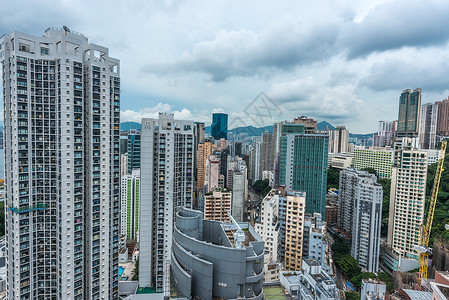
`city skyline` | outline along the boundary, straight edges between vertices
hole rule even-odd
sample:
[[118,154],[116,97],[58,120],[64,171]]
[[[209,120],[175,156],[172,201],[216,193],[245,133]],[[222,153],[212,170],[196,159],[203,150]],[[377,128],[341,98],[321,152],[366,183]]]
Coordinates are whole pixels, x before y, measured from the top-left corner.
[[[159,112],[174,112],[177,119],[187,119],[209,123],[211,113],[219,111],[229,113],[230,122],[241,117],[247,125],[256,125],[242,110],[263,90],[283,111],[282,115],[262,125],[306,115],[319,121],[325,120],[335,125],[344,125],[351,133],[374,133],[379,120],[395,120],[398,112],[397,102],[401,91],[406,88],[423,88],[423,103],[445,99],[449,93],[445,83],[447,76],[446,60],[448,35],[445,30],[449,22],[445,17],[449,9],[449,3],[434,1],[373,1],[369,3],[319,1],[315,3],[287,3],[283,5],[268,1],[261,6],[254,2],[248,2],[243,5],[235,2],[209,2],[197,1],[182,4],[166,1],[143,3],[136,1],[105,6],[102,1],[93,3],[80,2],[76,5],[66,3],[42,2],[35,6],[27,3],[27,9],[17,8],[22,4],[10,2],[1,7],[5,16],[0,23],[0,34],[9,34],[14,30],[38,35],[48,27],[67,25],[70,29],[81,32],[111,49],[113,56],[122,58],[122,121],[139,121],[143,117],[156,117]],[[411,22],[415,11],[423,13],[418,22]],[[127,22],[117,22],[118,11]],[[39,17],[44,10],[48,18]],[[372,40],[370,36],[383,36]],[[28,22],[21,22],[25,16]]]

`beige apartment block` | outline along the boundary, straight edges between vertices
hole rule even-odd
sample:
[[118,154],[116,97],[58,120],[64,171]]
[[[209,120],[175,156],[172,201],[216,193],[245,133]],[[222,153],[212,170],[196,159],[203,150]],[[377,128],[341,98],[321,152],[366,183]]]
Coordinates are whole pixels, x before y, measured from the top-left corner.
[[300,271],[301,270],[303,239],[306,199],[305,193],[294,193],[292,192],[287,195],[286,225],[285,253],[284,270]]
[[230,222],[228,214],[231,210],[231,206],[232,192],[225,190],[220,191],[214,191],[205,195],[204,202],[204,218],[210,220],[214,220],[222,222]]
[[201,192],[204,188],[205,179],[206,173],[206,167],[207,161],[211,155],[212,153],[214,144],[213,143],[209,141],[205,141],[204,143],[198,144],[197,154],[198,156],[198,164],[197,169],[198,167],[197,176],[197,190]]

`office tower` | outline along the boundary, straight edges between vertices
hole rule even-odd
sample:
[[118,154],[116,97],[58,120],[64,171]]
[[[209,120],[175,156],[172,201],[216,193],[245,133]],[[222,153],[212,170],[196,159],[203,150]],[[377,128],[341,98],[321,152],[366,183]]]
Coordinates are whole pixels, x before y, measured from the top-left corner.
[[279,192],[273,189],[265,196],[261,204],[260,218],[255,225],[255,229],[258,234],[265,242],[265,255],[264,278],[264,282],[278,282],[279,278],[280,266],[278,262],[278,243],[279,231],[278,220]]
[[139,286],[143,288],[152,287],[157,293],[164,293],[165,297],[169,295],[169,270],[172,244],[171,237],[173,230],[173,223],[178,207],[192,207],[193,179],[193,147],[194,141],[192,121],[175,120],[173,114],[159,113],[159,119],[142,119],[141,193],[140,208],[140,228],[139,232],[140,244],[139,273]]
[[[360,267],[368,272],[378,273],[379,267],[380,243],[381,236],[382,208],[383,193],[381,185],[377,183],[377,179],[375,175],[362,171],[348,170],[347,173],[353,172],[355,181],[349,180],[355,183],[353,195],[349,195],[347,189],[345,196],[339,201],[348,202],[352,202],[354,206],[352,213],[352,237],[351,254],[358,262]],[[343,205],[343,211],[349,214],[348,207]]]
[[422,105],[421,110],[419,126],[419,141],[421,149],[435,149],[436,141],[437,122],[438,112],[438,104],[434,103],[429,103]]
[[438,106],[437,128],[437,135],[445,137],[449,136],[449,96],[448,99],[447,99],[440,101],[435,102]]
[[127,137],[128,145],[127,153],[128,155],[128,174],[131,174],[133,169],[135,169],[140,168],[141,158],[141,134],[140,130],[132,129],[128,131],[128,139]]
[[126,236],[127,239],[137,239],[138,230],[139,226],[139,211],[140,189],[140,169],[134,169],[131,175],[126,175],[121,178],[121,234]]
[[18,32],[0,37],[0,59],[2,63],[4,112],[5,160],[5,215],[7,262],[7,299],[118,299],[118,246],[120,211],[120,165],[119,148],[120,128],[120,77],[119,60],[109,57],[108,49],[88,42],[87,37],[65,28],[48,28],[43,36],[37,37]]
[[349,131],[343,126],[338,126],[333,130],[329,130],[329,152],[332,153],[343,153],[348,152],[349,136]]
[[193,210],[182,208],[178,213],[174,227],[173,238],[173,246],[171,254],[171,271],[174,283],[186,299],[256,299],[260,300],[264,299],[263,288],[264,242],[253,229],[249,223],[225,223],[203,219],[201,212]]
[[399,101],[398,126],[397,133],[398,137],[418,137],[419,121],[421,103],[421,89],[415,89],[412,93],[410,89],[405,89],[401,95]]
[[392,246],[393,250],[401,256],[409,258],[418,259],[418,254],[414,251],[414,246],[419,244],[419,237],[420,227],[423,223],[425,204],[425,198],[427,174],[427,161],[426,152],[418,150],[416,140],[409,138],[403,138],[396,141],[394,145],[395,151],[394,166],[392,170],[388,234],[387,243]]
[[198,149],[197,153],[198,155],[197,176],[197,182],[196,180],[197,187],[197,191],[201,193],[204,191],[204,188],[206,177],[207,162],[212,153],[214,145],[211,141],[205,141],[202,143],[198,144]]
[[122,177],[128,174],[128,154],[126,153],[120,155],[120,176]]
[[275,145],[274,136],[273,134],[266,131],[262,134],[261,155],[261,159],[262,171],[269,171],[273,172],[274,167],[275,149]]
[[214,220],[222,222],[231,222],[227,214],[231,212],[232,192],[225,189],[220,190],[215,190],[204,195],[204,219],[210,220]]
[[358,170],[366,168],[372,168],[376,171],[378,178],[390,178],[394,159],[394,152],[393,148],[370,147],[370,148],[359,147],[354,149],[353,156],[353,167]]
[[290,124],[283,124],[281,131],[280,170],[279,179],[280,185],[285,185],[286,191],[302,191],[306,192],[306,213],[312,213],[318,212],[325,217],[325,201],[327,186],[328,135],[324,134],[304,134],[304,125]]
[[301,270],[301,266],[303,251],[302,247],[303,245],[304,221],[306,206],[306,194],[301,192],[288,192],[286,198],[285,233],[285,245],[283,245],[285,255],[284,264],[285,270],[297,271]]
[[212,117],[211,134],[214,140],[218,140],[223,139],[227,140],[228,126],[228,115],[223,113],[213,113]]
[[374,135],[373,138],[373,146],[378,147],[392,146],[393,137],[396,136],[397,125],[397,121],[379,121],[378,130]]
[[246,178],[246,171],[236,170],[232,171],[232,215],[237,222],[242,222],[243,220],[244,207],[245,197],[245,185],[247,181]]
[[320,214],[316,212],[314,215],[306,214],[304,218],[304,228],[303,239],[302,256],[307,258],[316,260],[320,262],[320,264],[324,266],[325,262],[326,243],[325,238],[326,232],[325,223]]

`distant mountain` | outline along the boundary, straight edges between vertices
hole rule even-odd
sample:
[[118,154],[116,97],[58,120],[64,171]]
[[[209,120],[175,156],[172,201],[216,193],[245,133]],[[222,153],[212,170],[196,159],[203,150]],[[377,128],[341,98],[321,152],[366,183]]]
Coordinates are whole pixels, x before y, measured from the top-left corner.
[[326,127],[328,127],[328,129],[334,130],[335,128],[335,127],[326,121],[322,121],[317,124],[317,129],[320,130],[326,130]]
[[120,125],[121,132],[122,131],[128,131],[132,129],[136,129],[141,130],[141,124],[137,122],[122,122]]
[[[271,125],[267,126],[258,128],[253,126],[239,127],[229,130],[229,133],[234,134],[248,134],[248,136],[260,136],[266,131],[270,132],[271,134],[273,131],[273,127],[274,126]],[[206,125],[205,130],[206,135],[211,135],[211,126],[207,126]]]
[[365,139],[369,139],[373,137],[373,133],[363,134],[359,134],[349,133],[349,138]]

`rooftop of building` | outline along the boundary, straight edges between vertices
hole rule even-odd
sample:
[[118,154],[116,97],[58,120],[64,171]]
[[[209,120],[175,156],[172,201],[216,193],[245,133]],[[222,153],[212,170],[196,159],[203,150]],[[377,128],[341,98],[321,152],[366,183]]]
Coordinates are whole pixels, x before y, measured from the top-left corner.
[[407,289],[403,289],[403,292],[412,300],[432,300],[433,298],[433,293],[429,292],[415,290]]
[[367,279],[362,279],[362,282],[374,284],[381,284],[385,285],[385,282],[382,281],[378,279],[369,278]]

